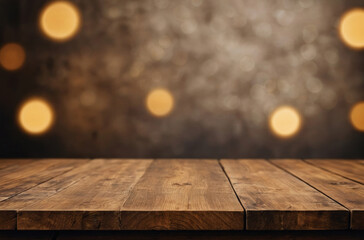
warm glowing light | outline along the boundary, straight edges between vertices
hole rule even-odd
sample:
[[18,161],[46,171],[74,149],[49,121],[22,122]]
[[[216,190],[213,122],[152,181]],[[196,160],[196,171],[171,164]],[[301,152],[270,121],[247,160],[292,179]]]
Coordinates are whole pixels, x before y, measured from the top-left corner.
[[0,49],[0,63],[3,68],[7,70],[12,71],[19,69],[23,64],[25,60],[26,55],[24,50],[22,46],[18,44],[14,43],[9,43],[5,45]]
[[39,99],[30,99],[23,104],[20,108],[18,115],[18,119],[19,123],[23,130],[30,134],[41,134],[47,131],[51,126],[54,120],[54,114],[52,108],[45,100]]
[[146,105],[149,112],[155,116],[160,117],[162,117],[168,115],[172,110],[174,105],[174,101],[173,97],[169,91],[164,89],[155,89],[148,94],[146,101]]
[[351,110],[350,115],[350,120],[355,129],[359,130],[364,132],[364,100],[363,102],[356,103]]
[[42,31],[46,36],[54,40],[59,41],[64,41],[69,39],[73,37],[77,33],[79,29],[81,24],[81,20],[80,13],[77,7],[73,4],[67,1],[56,1],[47,5],[43,10],[40,15],[40,19],[39,23]]
[[282,106],[273,111],[273,112],[270,117],[270,122],[269,122],[272,132],[279,137],[286,138],[292,137],[294,135],[300,130],[301,124],[301,117],[298,111],[292,107],[288,106]]
[[358,49],[364,48],[364,9],[357,9],[359,8],[350,10],[342,16],[339,27],[339,32],[341,37],[344,42],[345,43],[350,47]]

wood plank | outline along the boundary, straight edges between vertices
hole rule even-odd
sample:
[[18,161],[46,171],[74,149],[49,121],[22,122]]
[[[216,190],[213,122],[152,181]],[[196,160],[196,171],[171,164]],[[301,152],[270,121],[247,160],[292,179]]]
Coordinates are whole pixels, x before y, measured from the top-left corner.
[[51,179],[25,191],[13,197],[0,202],[0,210],[19,210],[33,203],[47,198],[62,191],[70,186],[74,185],[79,181],[87,177],[95,176],[95,170],[98,170],[107,168],[108,160],[102,159],[95,159],[77,167],[75,167],[71,170],[63,174],[57,176]]
[[17,218],[17,214],[16,211],[8,210],[1,210],[0,208],[0,230],[12,230],[16,229]]
[[36,161],[36,159],[0,159],[0,172],[2,169],[11,168],[16,168],[22,165]]
[[348,229],[349,215],[346,209],[290,174],[274,166],[266,160],[245,160],[222,160],[221,162],[241,202],[246,210],[246,228],[249,230],[319,230]]
[[123,210],[132,211],[131,215],[123,221],[126,229],[133,230],[240,230],[244,229],[244,211],[234,193],[227,178],[221,168],[217,160],[170,159],[166,160],[156,160],[151,166],[143,177],[134,188],[129,197],[123,206]]
[[[0,202],[0,208],[2,212],[0,214],[2,222],[4,223],[0,223],[2,229],[16,229],[16,212],[24,207],[33,203],[49,197],[63,190],[79,181],[87,176],[92,176],[94,170],[96,169],[105,167],[107,164],[107,160],[98,159],[87,162],[82,165],[75,164],[75,167],[70,171],[60,175],[56,176],[50,180],[44,182],[31,188],[16,195],[12,197]],[[5,228],[5,223],[8,225]]]
[[328,159],[308,159],[304,161],[306,161],[316,166],[337,174],[339,175],[358,182],[362,184],[364,184],[364,161],[356,160],[350,160]]
[[[62,159],[43,159],[45,160],[33,161],[29,163],[15,165],[11,167],[5,168],[0,170],[0,203],[40,184],[71,170],[73,168],[83,164],[89,160],[69,159],[66,160]],[[16,229],[16,211],[12,210],[0,209],[0,229],[5,230]]]
[[19,166],[15,168],[6,168],[1,170],[0,175],[0,201],[3,201],[17,194],[48,180],[66,172],[77,166],[81,165],[85,163],[90,160],[72,159],[42,159],[44,160],[35,161],[28,164],[19,164]]
[[244,212],[217,160],[157,160],[153,162],[149,160],[115,160],[107,163],[106,169],[96,169],[94,175],[81,180],[61,191],[45,199],[38,201],[20,210],[18,214],[18,229],[27,230],[136,230],[146,229],[150,230],[159,229],[171,230],[218,229],[244,229]]
[[129,195],[133,187],[148,168],[153,160],[107,160],[103,167],[98,168],[91,171],[82,173],[84,177],[75,183],[47,198],[35,201],[30,205],[25,207],[18,212],[18,229],[23,230],[95,230],[99,229],[104,230],[115,230],[120,229],[120,221],[121,217],[120,208]]
[[351,229],[364,229],[364,187],[363,185],[327,171],[302,161],[292,160],[272,160],[272,163],[283,168],[314,187],[338,202],[351,211]]

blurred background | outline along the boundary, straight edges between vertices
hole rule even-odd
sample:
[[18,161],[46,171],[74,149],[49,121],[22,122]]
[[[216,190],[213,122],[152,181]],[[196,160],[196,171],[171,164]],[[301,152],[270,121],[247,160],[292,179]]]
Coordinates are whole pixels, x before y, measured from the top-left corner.
[[0,0],[0,157],[138,157],[255,158],[259,157],[332,158],[364,158],[364,153],[364,12],[364,0],[138,0],[85,0],[63,1],[27,0]]

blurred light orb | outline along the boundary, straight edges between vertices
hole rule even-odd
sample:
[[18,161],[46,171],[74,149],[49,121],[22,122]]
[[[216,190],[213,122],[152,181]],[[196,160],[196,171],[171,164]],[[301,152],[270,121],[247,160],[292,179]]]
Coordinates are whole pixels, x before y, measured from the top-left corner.
[[272,132],[277,136],[283,138],[288,138],[294,136],[300,130],[302,122],[301,117],[298,111],[294,108],[290,106],[281,106],[273,111],[270,117],[269,121],[269,125]]
[[364,9],[363,9],[355,8],[357,9],[352,9],[345,13],[342,17],[340,21],[339,30],[340,35],[345,44],[352,48],[356,49],[360,49],[364,48]]
[[363,101],[354,105],[351,110],[350,115],[350,120],[352,124],[356,130],[364,132],[364,101]]
[[73,4],[67,1],[54,1],[47,5],[41,12],[39,22],[40,28],[45,35],[51,39],[57,41],[64,41],[68,40],[74,36],[78,31],[80,27],[81,23],[81,18],[80,13],[77,7]]
[[174,104],[174,99],[172,95],[168,90],[160,88],[151,91],[148,95],[146,99],[146,106],[149,112],[153,115],[157,117],[162,117],[166,116],[173,110]]
[[20,45],[16,43],[8,43],[3,46],[0,50],[0,63],[3,68],[9,71],[13,71],[18,69],[21,68],[25,61],[26,55],[23,47]]
[[33,135],[38,135],[46,132],[52,125],[54,121],[54,113],[52,107],[46,101],[42,99],[37,98],[28,100],[24,103],[22,105],[19,110],[18,117],[18,121],[22,129],[26,132]]

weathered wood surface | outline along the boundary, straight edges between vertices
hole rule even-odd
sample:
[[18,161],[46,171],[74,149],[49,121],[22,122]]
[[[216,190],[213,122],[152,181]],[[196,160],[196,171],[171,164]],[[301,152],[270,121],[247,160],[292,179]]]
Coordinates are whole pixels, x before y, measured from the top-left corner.
[[[107,166],[109,160],[103,160],[99,159],[90,161],[80,160],[67,172],[63,174],[56,176],[49,180],[34,186],[34,187],[24,191],[10,198],[0,202],[0,208],[3,212],[3,219],[9,219],[8,222],[13,224],[5,228],[5,224],[0,224],[0,228],[7,229],[16,229],[16,212],[21,209],[28,205],[34,204],[36,202],[47,198],[85,178],[92,175],[95,169],[101,169],[105,166]],[[4,217],[6,211],[10,216]]]
[[92,168],[88,171],[83,173],[84,177],[76,182],[51,196],[34,202],[18,211],[18,221],[17,228],[23,230],[113,230],[120,229],[121,211],[121,207],[128,197],[134,186],[143,175],[153,160],[113,160],[111,159],[98,168]]
[[154,160],[109,160],[104,168],[92,169],[90,175],[61,190],[49,197],[36,201],[18,211],[18,229],[33,230],[81,230],[128,230],[161,229],[169,230],[198,229],[244,229],[244,211],[236,197],[225,175],[216,160]]
[[5,210],[19,210],[25,207],[25,206],[33,204],[39,201],[50,197],[76,183],[83,179],[91,177],[96,173],[93,172],[97,170],[99,171],[107,167],[111,160],[98,159],[85,162],[84,164],[77,167],[76,166],[69,171],[61,175],[56,176],[49,180],[39,184],[8,199],[4,200],[0,202],[0,209]]
[[339,175],[358,182],[362,184],[364,184],[364,161],[360,160],[350,160],[328,159],[324,159],[326,160],[318,159],[308,159],[307,162],[321,168],[337,174]]
[[129,220],[124,222],[129,229],[135,230],[158,229],[183,230],[240,230],[244,229],[244,211],[217,160],[180,160],[156,160],[135,187],[127,200],[123,205],[123,210],[132,211],[128,216]]
[[4,168],[0,170],[0,201],[3,201],[14,196],[43,182],[47,181],[72,169],[73,168],[85,163],[85,161],[89,160],[51,159],[43,159],[45,160],[40,160],[29,163],[22,164],[18,164],[15,166],[11,166]]
[[316,166],[321,166],[322,162],[326,167],[326,161],[316,163],[313,165],[307,163],[301,160],[272,160],[272,163],[282,168],[296,176],[333,199],[351,211],[351,229],[364,229],[364,185],[361,184],[322,169]]
[[9,171],[9,168],[16,168],[20,166],[18,165],[26,165],[24,164],[34,162],[37,160],[35,159],[0,159],[0,170],[3,169],[8,168]]
[[347,229],[349,221],[349,213],[346,209],[334,201],[314,189],[290,174],[276,167],[267,161],[254,159],[256,160],[222,160],[221,162],[240,200],[246,211],[246,229],[251,230],[302,230]]
[[[83,164],[89,160],[53,159],[43,159],[45,160],[23,161],[18,161],[14,160],[14,165],[8,165],[9,161],[0,162],[0,166],[4,166],[0,171],[0,229],[5,230],[16,229],[17,217],[16,209],[10,208],[2,208],[1,204],[7,200],[13,198],[19,194],[40,184],[69,171],[73,168]],[[26,198],[22,201],[25,202]]]
[[162,159],[158,160],[144,159],[34,159],[0,160],[0,229],[37,230],[244,230],[309,230],[364,229],[364,218],[362,172],[363,161],[321,160],[220,160],[186,159]]

